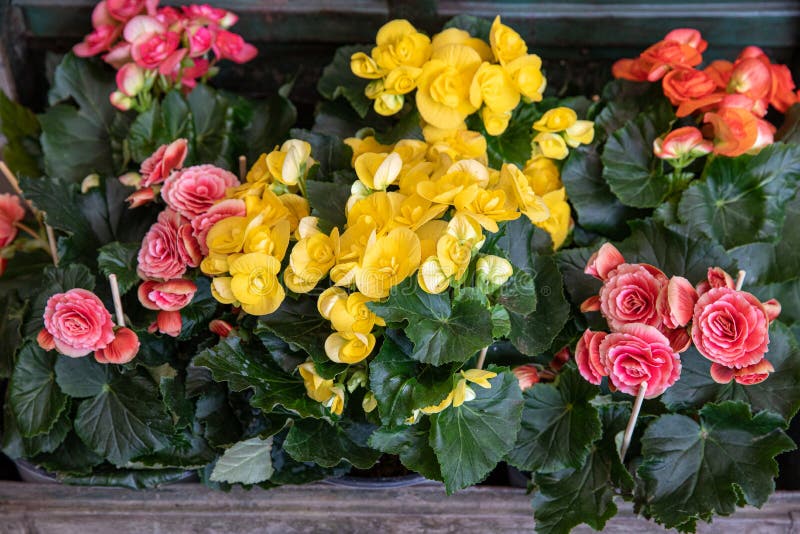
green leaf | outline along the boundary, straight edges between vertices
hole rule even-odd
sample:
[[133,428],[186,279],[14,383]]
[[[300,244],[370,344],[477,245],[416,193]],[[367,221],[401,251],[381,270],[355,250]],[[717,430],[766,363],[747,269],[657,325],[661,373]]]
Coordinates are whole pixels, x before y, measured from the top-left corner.
[[185,389],[183,379],[179,377],[164,377],[162,376],[159,383],[159,388],[165,407],[173,416],[176,428],[187,428],[191,425],[195,415],[195,407],[193,402],[187,398]]
[[451,368],[437,368],[427,365],[422,365],[407,355],[392,339],[385,337],[380,351],[369,365],[370,388],[375,395],[381,420],[385,425],[396,426],[402,425],[412,414],[414,410],[439,404],[451,392],[453,385],[453,377]]
[[41,174],[38,160],[41,155],[38,139],[40,132],[40,126],[36,117],[30,110],[8,98],[6,94],[0,91],[0,133],[6,138],[6,144],[2,150],[2,157],[12,171],[17,175],[35,176]]
[[488,43],[491,27],[491,21],[470,15],[456,15],[444,25],[444,29],[453,28],[461,29],[467,31],[472,37],[476,37]]
[[314,359],[316,371],[324,378],[333,378],[345,370],[347,365],[332,362],[327,356],[325,349],[325,341],[332,332],[330,323],[319,315],[316,306],[316,299],[308,296],[301,296],[296,300],[286,299],[278,310],[266,316],[261,316],[254,331],[255,335],[261,335],[265,332],[274,334],[287,343],[292,350],[302,350]]
[[136,271],[137,260],[136,260],[141,244],[139,243],[126,243],[112,242],[100,248],[97,260],[100,272],[107,277],[111,274],[115,274],[118,282],[121,294],[124,294],[136,285],[140,280]]
[[407,322],[404,331],[414,344],[414,350],[410,357],[420,362],[438,365],[453,362],[464,362],[470,358],[478,351],[492,343],[492,334],[491,313],[481,301],[468,295],[451,303],[450,297],[445,293],[436,295],[428,294],[420,289],[414,276],[393,288],[387,300],[379,303],[369,303],[368,306],[379,316],[389,323],[397,324]]
[[87,475],[90,473],[93,467],[103,462],[103,458],[92,451],[82,442],[75,432],[70,432],[55,451],[37,456],[36,464],[48,471],[76,476]]
[[370,437],[369,442],[370,446],[385,453],[398,455],[402,463],[405,467],[422,475],[430,480],[442,480],[441,470],[434,451],[429,442],[430,428],[430,422],[428,418],[424,418],[414,425],[403,425],[396,427],[382,427],[376,430]]
[[228,151],[231,140],[233,124],[232,115],[233,111],[227,100],[207,85],[201,84],[192,90],[186,98],[190,113],[193,127],[190,131],[190,163],[211,163],[230,169],[231,156]]
[[168,436],[172,431],[172,425],[158,396],[158,390],[149,377],[138,375],[116,376],[96,397],[85,400],[79,405],[75,421],[75,429],[81,439],[93,450],[117,466],[123,466],[135,457],[145,455],[166,446],[168,442]]
[[324,467],[334,467],[344,461],[348,462],[359,469],[367,469],[376,463],[381,453],[367,445],[367,441],[374,429],[372,425],[348,421],[332,424],[322,419],[302,419],[295,422],[291,428],[283,445],[287,453],[298,462],[313,462]]
[[243,133],[243,137],[247,142],[247,150],[246,155],[249,162],[255,162],[262,153],[269,152],[286,138],[291,127],[295,124],[297,117],[297,112],[295,107],[289,99],[281,94],[276,94],[265,100],[256,101],[252,103],[253,113]]
[[324,181],[331,181],[335,171],[340,170],[346,170],[351,171],[352,149],[339,138],[335,136],[295,128],[290,131],[290,136],[293,138],[303,140],[309,143],[312,148],[311,155],[317,162],[319,166],[318,170],[319,180]]
[[210,279],[206,277],[198,277],[195,281],[197,290],[190,304],[181,309],[182,328],[178,340],[186,340],[198,335],[208,332],[208,324],[213,318],[219,306],[218,302],[211,293],[210,286]]
[[669,528],[698,519],[710,520],[712,514],[729,515],[735,511],[737,505],[746,503],[761,507],[774,490],[774,478],[778,473],[778,466],[774,459],[777,454],[795,449],[794,442],[781,430],[785,423],[779,416],[764,411],[753,417],[746,403],[726,402],[719,404],[708,404],[701,410],[699,423],[686,416],[675,414],[661,416],[648,426],[641,440],[644,460],[637,472],[644,481],[647,511],[658,522]]
[[787,203],[794,197],[800,173],[800,146],[775,143],[761,150],[756,156],[745,155],[734,158],[717,157],[708,163],[704,172],[705,179],[694,182],[684,193],[678,208],[679,217],[688,227],[690,231],[706,235],[728,248],[756,241],[776,241],[783,224]]
[[608,520],[618,512],[614,500],[617,486],[627,493],[633,489],[633,479],[620,460],[615,444],[615,436],[624,430],[630,414],[628,403],[622,404],[615,403],[599,406],[603,429],[603,437],[595,445],[584,463],[579,468],[568,468],[549,474],[537,473],[534,477],[536,491],[532,503],[537,534],[567,534],[579,524],[585,523],[596,530],[602,530]]
[[324,70],[317,84],[317,88],[321,95],[328,99],[333,100],[341,96],[345,98],[359,115],[362,118],[366,116],[373,103],[366,96],[364,92],[369,80],[360,78],[353,74],[350,68],[350,59],[352,55],[358,52],[370,53],[371,47],[359,45],[341,47],[336,50],[333,60]]
[[229,337],[222,340],[217,345],[202,352],[195,357],[193,364],[209,368],[215,380],[228,382],[229,387],[234,391],[241,391],[252,387],[256,393],[251,400],[252,405],[268,412],[278,404],[305,417],[323,417],[327,411],[321,404],[309,398],[302,380],[299,376],[294,376],[285,372],[270,358],[253,350],[246,350],[239,337]]
[[670,191],[670,182],[661,170],[662,162],[654,156],[652,151],[653,141],[660,135],[668,130],[674,117],[671,112],[667,114],[648,112],[639,116],[612,134],[605,145],[601,159],[604,167],[602,175],[610,188],[623,204],[634,207],[643,208],[658,206],[666,197]]
[[59,354],[55,363],[55,379],[62,391],[73,398],[84,398],[96,396],[102,392],[104,387],[111,382],[114,376],[111,366],[98,363],[93,357],[73,358]]
[[212,388],[197,399],[195,417],[204,427],[204,437],[213,447],[223,447],[231,445],[239,440],[241,435],[241,425],[228,400],[225,388],[221,385],[215,384]]
[[209,480],[216,482],[238,483],[243,484],[256,484],[270,479],[273,473],[273,469],[271,461],[272,438],[263,439],[256,437],[238,443],[227,449],[217,461]]
[[561,169],[561,178],[566,189],[568,198],[577,215],[577,222],[581,227],[614,239],[624,238],[628,231],[626,222],[640,216],[643,211],[623,205],[612,192],[602,175],[602,165],[598,149],[598,142],[591,145],[584,145],[570,151],[570,155]]
[[522,103],[514,112],[507,128],[500,136],[485,135],[487,142],[487,151],[490,167],[500,169],[504,163],[511,163],[522,169],[531,156],[531,142],[534,136],[532,126],[542,113],[536,104],[526,104]]
[[[327,478],[340,476],[347,473],[350,469],[350,465],[345,462],[333,468],[324,468],[312,462],[299,462],[293,459],[284,449],[284,448],[276,443],[272,450],[272,464],[274,471],[269,481],[270,483],[279,485],[288,484],[305,484],[322,480]],[[277,435],[273,440],[278,439]]]
[[187,477],[187,471],[183,469],[155,469],[151,470],[137,469],[121,469],[111,466],[103,465],[94,469],[91,473],[84,476],[63,476],[60,481],[70,485],[78,485],[94,487],[102,486],[126,488],[136,490],[159,488],[164,485],[185,481]]
[[16,364],[9,386],[10,393],[9,400],[22,437],[31,437],[49,432],[67,406],[68,398],[60,389],[55,380],[54,366],[56,357],[56,352],[46,352],[33,342],[28,342],[19,351]]
[[180,91],[171,91],[164,98],[162,102],[156,100],[150,108],[137,116],[130,128],[128,139],[133,159],[138,162],[142,162],[161,146],[180,138],[188,138],[192,124],[189,108]]
[[727,384],[718,384],[710,376],[711,362],[705,358],[693,347],[681,354],[682,369],[680,379],[663,394],[662,400],[671,410],[698,409],[710,402],[720,402],[728,400],[747,402],[756,413],[765,410],[777,413],[788,423],[800,408],[800,350],[789,328],[777,322],[771,325],[769,350],[765,356],[776,370],[765,381],[754,385],[744,386],[733,381]]
[[22,325],[29,303],[20,301],[14,291],[8,291],[0,300],[0,337],[3,341],[3,345],[0,348],[0,379],[10,377],[14,367],[16,350],[21,343],[22,337]]
[[786,112],[783,124],[779,130],[775,133],[775,140],[788,144],[800,142],[800,105],[794,103]]
[[22,438],[26,454],[28,458],[44,453],[50,453],[57,449],[65,439],[68,433],[72,430],[73,424],[69,401],[66,408],[62,412],[50,430],[43,434],[28,438]]
[[602,92],[602,100],[606,104],[595,119],[598,137],[603,131],[607,135],[611,134],[632,121],[642,112],[649,111],[661,116],[672,113],[673,108],[668,99],[664,96],[662,88],[657,84],[646,82],[635,82],[619,79],[608,82]]
[[491,308],[492,330],[492,335],[494,339],[501,339],[507,337],[511,331],[511,323],[509,314],[506,308],[498,304]]
[[430,443],[436,454],[448,494],[480,482],[513,447],[518,433],[523,401],[517,380],[513,373],[497,368],[498,376],[490,380],[491,388],[485,389],[473,384],[472,388],[476,395],[474,399],[456,407],[451,406],[440,413],[431,416]]
[[346,223],[346,211],[345,207],[351,193],[350,184],[344,184],[329,182],[323,182],[309,179],[306,183],[306,191],[307,197],[314,210],[319,217],[330,225],[344,228]]
[[598,394],[598,388],[582,378],[575,368],[570,367],[560,374],[555,384],[539,384],[522,393],[525,400],[522,416],[522,423],[515,447],[508,455],[509,463],[524,471],[551,472],[566,468],[580,468],[585,462],[593,442],[601,437],[602,429],[598,411],[590,402]]

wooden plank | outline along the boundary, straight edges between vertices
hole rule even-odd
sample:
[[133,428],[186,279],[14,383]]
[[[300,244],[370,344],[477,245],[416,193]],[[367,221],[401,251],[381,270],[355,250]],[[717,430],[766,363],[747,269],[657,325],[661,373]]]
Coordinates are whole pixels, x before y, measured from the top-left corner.
[[[110,532],[167,532],[171,534],[225,532],[302,533],[311,532],[380,532],[386,534],[413,532],[528,532],[532,527],[530,501],[524,490],[511,488],[475,487],[446,498],[442,486],[435,484],[395,489],[358,490],[322,485],[283,487],[269,491],[236,489],[229,493],[214,492],[197,484],[173,485],[160,490],[136,491],[120,489],[0,482],[0,533],[27,533],[90,534]],[[786,534],[797,531],[800,512],[800,493],[776,493],[761,510],[749,507],[728,518],[715,518],[713,525],[700,524],[699,532]],[[615,534],[644,533],[664,533],[663,529],[634,515],[629,505],[622,503],[620,514],[609,522],[604,532]],[[573,532],[582,534],[594,531],[583,525]]]

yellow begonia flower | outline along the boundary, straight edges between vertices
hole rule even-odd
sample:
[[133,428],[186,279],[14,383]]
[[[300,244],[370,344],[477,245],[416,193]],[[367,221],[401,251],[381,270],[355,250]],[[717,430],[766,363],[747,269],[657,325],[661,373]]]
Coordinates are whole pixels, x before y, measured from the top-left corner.
[[455,390],[453,390],[438,404],[421,408],[420,412],[430,415],[442,412],[452,404]]
[[373,411],[377,406],[377,401],[375,396],[373,392],[369,391],[364,395],[362,402],[362,408],[365,413],[369,413]]
[[289,218],[290,214],[289,210],[275,193],[269,189],[265,189],[260,196],[253,195],[249,195],[244,198],[246,207],[246,211],[247,217],[255,217],[259,215],[263,215],[262,224],[270,226],[283,219]]
[[443,154],[447,155],[451,161],[462,159],[474,159],[484,164],[488,162],[486,139],[478,132],[462,129],[441,129],[427,124],[423,129],[423,135],[426,141],[430,146],[429,151],[431,159],[436,160]]
[[449,234],[444,234],[437,243],[437,258],[444,275],[448,277],[454,277],[457,281],[462,278],[470,262],[473,246],[472,241],[461,241]]
[[475,188],[469,191],[473,195],[468,195],[468,190],[456,197],[455,205],[458,211],[465,213],[474,219],[489,232],[497,232],[499,228],[497,222],[517,219],[520,215],[513,203],[508,201],[505,191],[501,190],[487,190]]
[[403,281],[417,269],[421,260],[420,240],[412,230],[405,228],[397,228],[392,230],[386,235],[377,239],[373,236],[364,253],[363,259],[355,275],[355,283],[361,293],[373,299],[381,299],[388,296],[391,288]]
[[368,196],[353,203],[347,214],[348,227],[354,226],[360,223],[368,225],[375,229],[376,233],[380,235],[388,231],[394,218],[397,214],[402,204],[406,197],[399,193],[392,191],[393,192],[378,191]]
[[278,197],[280,201],[286,208],[288,212],[287,219],[290,226],[290,233],[295,232],[298,228],[300,220],[310,215],[310,206],[307,200],[301,196],[296,194],[286,193]]
[[290,266],[294,275],[311,285],[312,281],[314,285],[326,276],[335,263],[339,242],[339,235],[338,228],[334,228],[329,236],[322,233],[314,234],[307,238],[302,239],[295,244],[290,255]]
[[575,148],[582,144],[590,144],[594,139],[594,124],[592,121],[582,120],[578,120],[565,130],[564,134],[566,142],[569,146]]
[[375,98],[373,106],[374,110],[379,114],[383,116],[390,116],[395,114],[401,110],[405,101],[403,94],[396,94],[388,92],[380,92]]
[[508,73],[499,65],[484,62],[477,70],[470,86],[470,102],[476,109],[484,104],[496,114],[504,114],[516,108],[520,100],[520,93],[516,89]]
[[415,89],[417,85],[417,80],[423,69],[416,67],[402,66],[391,70],[384,80],[384,88],[386,92],[401,95],[407,94]]
[[544,221],[534,223],[549,233],[553,242],[553,246],[554,250],[560,248],[566,239],[572,226],[571,211],[570,207],[566,200],[566,193],[564,187],[555,191],[550,192],[544,195],[543,199],[547,206],[550,212],[550,217]]
[[557,166],[552,160],[541,155],[534,157],[527,162],[523,172],[528,179],[530,185],[534,192],[540,196],[563,187],[560,177],[560,172]]
[[419,32],[407,20],[392,20],[381,27],[376,36],[376,46],[372,51],[371,56],[381,68],[388,71],[403,66],[420,67],[429,59],[431,52],[431,42],[427,36]]
[[228,254],[220,254],[211,252],[208,256],[203,259],[200,266],[202,272],[207,275],[211,276],[224,274],[228,272]]
[[460,372],[463,377],[468,381],[476,384],[485,389],[490,389],[491,387],[489,380],[496,377],[498,373],[479,369],[468,369],[470,370]]
[[339,332],[370,333],[375,325],[385,326],[385,322],[377,316],[367,307],[366,303],[375,301],[358,292],[349,295],[339,287],[332,287],[325,290],[318,298],[318,310],[321,316],[331,321],[334,330]]
[[337,415],[341,415],[343,411],[345,399],[345,393],[342,387],[337,385],[332,388],[331,389],[333,395],[323,404],[330,409],[331,413]]
[[264,253],[251,253],[242,255],[230,263],[231,287],[233,295],[241,304],[244,311],[252,315],[264,315],[274,312],[280,305],[284,299],[285,293],[276,276],[280,270],[280,262],[271,256]]
[[448,223],[442,220],[433,220],[424,224],[417,229],[416,233],[420,240],[421,254],[421,258],[426,258],[436,255],[436,244],[441,236],[447,231]]
[[434,52],[449,45],[462,45],[470,47],[477,52],[483,61],[493,61],[493,54],[488,44],[482,40],[471,36],[467,31],[456,28],[448,28],[433,37],[431,45]]
[[504,258],[491,255],[480,257],[476,263],[476,271],[478,278],[483,279],[491,285],[497,287],[502,286],[513,274],[513,268],[510,262]]
[[543,114],[541,118],[533,124],[533,129],[540,132],[554,133],[563,131],[574,125],[577,120],[577,115],[575,111],[567,107],[558,107],[549,110]]
[[534,136],[533,143],[541,154],[548,158],[559,160],[565,159],[569,155],[569,150],[563,137],[556,133],[550,133],[542,132]]
[[338,363],[353,364],[361,362],[368,357],[374,348],[376,341],[375,335],[369,334],[365,334],[353,332],[335,332],[326,338],[325,347],[326,354],[330,360]]
[[518,58],[505,65],[505,67],[514,83],[516,88],[523,96],[531,101],[537,102],[542,100],[544,91],[546,88],[547,82],[541,70],[542,61],[536,54],[530,54]]
[[447,129],[458,128],[468,116],[478,109],[469,102],[469,92],[473,76],[481,64],[481,58],[475,50],[463,45],[448,45],[436,51],[424,66],[423,71],[418,80],[418,89],[416,95],[417,107],[423,119],[435,127]]
[[446,234],[451,236],[460,241],[470,243],[473,248],[479,248],[483,245],[484,238],[480,224],[472,218],[462,213],[456,213],[447,224]]
[[271,227],[259,224],[260,220],[260,216],[253,219],[247,228],[243,245],[243,249],[245,253],[258,252],[263,252],[275,258],[280,262],[284,257],[289,244],[290,234],[290,225],[288,220],[281,220]]
[[304,382],[308,396],[315,401],[323,403],[328,401],[333,394],[332,390],[335,382],[331,379],[325,379],[318,375],[312,361],[308,361],[297,366],[297,369]]
[[430,294],[439,294],[446,290],[449,286],[451,277],[446,274],[442,268],[441,264],[436,256],[429,256],[421,265],[417,274],[417,280],[420,287],[426,292]]
[[396,226],[401,226],[416,230],[429,221],[440,218],[446,211],[448,206],[444,204],[435,204],[419,195],[415,194],[406,198],[401,204],[393,222]]
[[[417,187],[420,182],[429,180],[436,168],[434,163],[426,161],[422,161],[414,165],[406,167],[402,171],[398,181],[399,192],[407,196],[411,196],[416,194]],[[426,146],[426,154],[427,152],[427,144]]]
[[404,166],[414,166],[424,160],[428,147],[427,143],[423,141],[414,139],[405,139],[397,142],[394,147],[393,152],[397,153],[400,157]]
[[527,46],[525,42],[517,32],[509,27],[501,23],[500,16],[496,16],[491,26],[489,39],[492,50],[497,61],[503,65],[527,54]]
[[349,286],[354,282],[356,273],[361,262],[368,242],[371,236],[374,232],[374,225],[364,221],[360,221],[356,223],[348,225],[347,230],[341,235],[339,249],[336,260],[336,265],[330,270],[330,278],[336,284],[342,286]]
[[267,155],[262,153],[249,170],[246,176],[246,183],[251,184],[262,181],[268,181],[272,179],[267,163]]
[[459,407],[466,402],[473,400],[476,396],[474,391],[467,384],[467,380],[462,378],[457,382],[456,387],[453,392],[453,400],[452,407]]
[[284,269],[283,276],[283,281],[286,287],[291,291],[295,293],[302,294],[308,293],[316,287],[318,280],[306,280],[306,279],[296,275],[290,266],[288,266]]
[[498,113],[487,107],[484,107],[481,111],[481,117],[485,128],[488,134],[494,136],[501,135],[507,128],[513,113],[510,111]]
[[397,179],[403,166],[403,161],[398,153],[393,152],[388,154],[382,153],[367,153],[363,154],[356,159],[354,167],[359,180],[368,188],[372,190],[384,190]]
[[315,162],[310,156],[311,152],[311,147],[309,143],[305,141],[294,139],[290,139],[283,143],[279,151],[274,151],[267,156],[267,164],[271,173],[275,179],[288,186],[292,186],[297,185],[300,180],[305,178],[308,171]]
[[213,277],[211,285],[211,290],[212,294],[217,301],[223,304],[235,304],[238,302],[232,291],[231,286],[232,277]]
[[373,58],[362,52],[357,52],[350,57],[350,67],[353,74],[361,78],[370,79],[378,79],[383,77],[385,73],[378,65]]
[[417,193],[422,197],[433,203],[442,204],[453,204],[457,195],[476,182],[475,177],[468,172],[461,170],[454,170],[435,180],[429,180],[421,182],[417,185]]
[[355,180],[351,186],[351,194],[347,201],[345,208],[345,214],[349,215],[356,203],[367,198],[372,194],[372,190],[359,180]]
[[544,221],[550,216],[548,208],[541,196],[537,195],[531,187],[526,176],[514,164],[504,164],[501,170],[501,182],[504,189],[508,188],[513,195],[518,205],[518,209],[534,223]]
[[245,236],[248,220],[244,217],[229,217],[216,222],[208,233],[206,239],[208,248],[212,254],[229,254],[241,251]]
[[379,153],[387,153],[392,151],[393,145],[384,145],[378,142],[374,136],[367,136],[362,139],[355,137],[348,138],[344,140],[344,143],[352,149],[353,153],[351,161],[351,165],[355,165],[356,159],[362,154],[370,152]]

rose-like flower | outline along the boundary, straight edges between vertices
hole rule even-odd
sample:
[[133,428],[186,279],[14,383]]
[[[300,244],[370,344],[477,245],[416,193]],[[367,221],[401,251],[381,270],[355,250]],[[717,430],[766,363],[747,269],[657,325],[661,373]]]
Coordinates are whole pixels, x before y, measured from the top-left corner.
[[118,21],[125,22],[135,16],[145,11],[147,7],[148,1],[146,0],[105,0],[107,10],[109,15]]
[[695,306],[692,329],[692,339],[698,351],[708,359],[721,365],[738,369],[752,365],[760,361],[767,350],[769,341],[768,329],[769,319],[761,302],[751,294],[724,287],[718,287],[710,290],[702,295]]
[[211,49],[214,42],[215,36],[211,29],[205,26],[193,25],[187,28],[186,33],[189,43],[189,56],[193,58],[201,56],[208,52]]
[[237,186],[241,184],[234,174],[213,165],[206,164],[189,167],[170,175],[164,183],[161,194],[167,205],[188,219],[191,220],[207,211],[218,200],[225,198],[227,188]]
[[543,114],[541,118],[533,124],[533,129],[540,132],[554,133],[563,131],[573,125],[577,120],[577,115],[575,111],[567,107],[558,107],[549,110]]
[[194,237],[197,241],[203,256],[208,256],[209,250],[206,241],[206,237],[213,226],[219,221],[231,217],[245,217],[246,213],[245,201],[239,199],[226,199],[211,206],[208,210],[194,218],[191,222]]
[[663,286],[657,301],[657,308],[664,326],[670,329],[678,328],[687,326],[693,315],[694,311],[694,307],[698,299],[698,295],[695,289],[687,279],[677,276],[673,276],[666,285]]
[[183,279],[176,279],[165,282],[145,281],[139,286],[138,293],[139,301],[145,308],[153,310],[176,311],[181,309],[191,302],[197,290],[197,286],[191,280]]
[[133,330],[125,327],[121,327],[116,329],[113,340],[106,347],[96,350],[94,355],[97,362],[105,364],[109,363],[114,364],[124,364],[129,362],[134,359],[137,354],[140,347],[140,342],[138,336]]
[[365,252],[359,268],[355,274],[355,281],[359,291],[368,297],[376,299],[386,298],[389,294],[390,289],[401,282],[410,275],[419,267],[421,259],[421,250],[419,237],[412,231],[406,228],[396,228],[368,245]]
[[671,69],[683,67],[694,67],[702,62],[702,57],[700,52],[692,46],[678,41],[669,40],[663,40],[650,47],[641,54],[640,59],[644,64],[648,65],[647,69],[648,73],[647,80],[653,82],[660,80]]
[[186,223],[178,213],[168,208],[163,211],[145,236],[138,254],[138,271],[141,278],[148,279],[168,280],[179,278],[185,273],[188,263],[193,263],[193,256],[186,250],[186,243],[179,233],[179,228]]
[[580,374],[589,382],[596,385],[601,383],[602,377],[608,376],[609,372],[605,364],[600,358],[600,352],[599,348],[601,343],[608,334],[604,332],[593,332],[587,329],[578,342],[575,351],[575,358]]
[[518,380],[519,386],[523,392],[538,383],[540,379],[538,370],[534,364],[526,364],[514,368],[512,371]]
[[213,47],[214,53],[221,59],[227,59],[240,64],[246,63],[254,58],[258,52],[255,46],[245,42],[243,38],[239,35],[225,30],[217,32]]
[[609,274],[608,278],[600,290],[600,308],[611,329],[616,330],[625,324],[634,323],[641,323],[656,327],[660,325],[661,321],[657,306],[657,300],[663,286],[667,284],[668,279],[661,271],[654,267],[646,264],[622,264]]
[[752,365],[738,369],[724,366],[713,362],[709,373],[714,381],[721,384],[726,384],[733,380],[742,385],[752,385],[757,384],[767,379],[770,373],[774,372],[774,368],[772,364],[763,357],[760,361]]
[[727,86],[728,92],[743,94],[755,101],[762,100],[768,100],[772,89],[772,77],[768,59],[766,64],[761,60],[757,58],[746,58],[735,63]]
[[361,362],[368,357],[374,348],[376,341],[375,335],[369,333],[367,334],[353,332],[335,332],[326,339],[325,346],[326,355],[333,361],[339,363],[353,364]]
[[426,122],[438,128],[447,129],[458,128],[467,116],[478,110],[470,101],[469,94],[473,78],[481,63],[481,56],[473,49],[464,45],[449,45],[435,51],[428,62],[422,68],[422,72],[417,81],[418,85],[416,96],[417,106],[422,117]]
[[556,133],[540,132],[533,138],[534,154],[540,154],[550,159],[561,160],[565,159],[569,154],[569,149],[563,136]]
[[371,53],[372,57],[381,69],[389,71],[402,66],[421,67],[427,61],[431,54],[431,41],[427,36],[419,32],[406,20],[399,19],[390,21],[380,28],[376,36],[376,46]]
[[599,345],[599,359],[609,374],[610,381],[616,389],[630,395],[636,395],[642,383],[647,382],[645,398],[657,397],[678,380],[681,370],[680,357],[672,350],[669,340],[654,327],[638,323],[621,325],[619,331],[607,335]]
[[19,197],[8,193],[0,194],[0,248],[7,246],[14,240],[18,232],[16,224],[23,220],[25,216],[25,211],[21,204]]
[[221,8],[217,8],[207,4],[194,4],[181,7],[182,11],[187,18],[198,24],[207,25],[218,25],[223,28],[227,28],[234,25],[238,20],[237,15],[231,12]]
[[156,69],[177,49],[180,43],[180,35],[174,32],[169,31],[162,33],[150,33],[142,35],[132,43],[131,51],[131,55],[136,64],[146,69]]
[[748,110],[736,107],[726,107],[714,112],[705,113],[703,121],[712,125],[714,136],[714,152],[729,157],[735,157],[743,154],[752,148],[758,137],[758,124],[757,117]]
[[484,62],[480,66],[473,77],[469,94],[471,104],[477,109],[485,104],[494,114],[504,114],[516,108],[520,100],[520,96],[506,70],[499,65]]
[[450,285],[451,276],[444,271],[440,262],[436,256],[431,255],[421,264],[417,272],[417,278],[419,286],[424,291],[431,294],[439,294],[445,291]]
[[69,290],[65,293],[58,293],[48,299],[44,314],[44,326],[53,337],[54,346],[58,352],[71,357],[81,357],[99,349],[105,348],[114,338],[113,324],[110,314],[98,297],[89,291],[77,288]]
[[83,57],[91,57],[110,49],[111,44],[118,38],[121,32],[121,27],[110,25],[102,25],[95,28],[93,32],[85,36],[83,41],[77,44],[72,48],[76,56]]
[[183,164],[188,153],[188,141],[182,138],[174,141],[168,144],[162,145],[149,157],[143,162],[140,169],[141,179],[141,186],[146,187],[163,183],[173,170],[180,169]]
[[700,130],[692,126],[685,126],[669,132],[666,136],[657,138],[653,143],[654,154],[661,159],[678,161],[690,158],[692,159],[706,155],[712,152],[714,147],[712,142],[704,139]]
[[285,296],[284,290],[277,278],[281,266],[279,261],[273,257],[263,252],[254,252],[256,253],[243,254],[230,263],[230,273],[232,277],[230,281],[230,289],[233,296],[238,301],[245,312],[252,315],[265,315],[274,312],[281,304]]
[[[688,100],[698,99],[707,96],[716,90],[717,86],[715,82],[706,72],[690,68],[675,69],[667,73],[662,80],[662,86],[665,94],[674,106],[678,106],[682,103]],[[679,113],[678,116],[685,116]]]
[[613,245],[609,243],[605,243],[601,248],[590,257],[584,272],[601,280],[606,281],[612,271],[625,262],[624,258],[617,248]]
[[386,74],[384,70],[380,68],[375,60],[364,52],[357,52],[350,57],[350,67],[353,74],[361,78],[368,79],[382,79]]
[[373,300],[357,292],[348,295],[343,289],[335,286],[325,290],[318,298],[317,304],[320,315],[331,322],[334,329],[339,332],[347,332],[370,333],[375,325],[385,326],[384,321],[378,317],[367,307],[367,303]]
[[499,63],[504,65],[514,60],[527,54],[527,46],[525,42],[518,33],[508,26],[501,23],[499,14],[494,20],[490,30],[489,42],[493,53]]
[[506,283],[513,274],[513,266],[509,261],[502,257],[490,255],[486,255],[480,257],[476,263],[476,277],[493,287],[499,287]]
[[179,337],[182,327],[182,318],[179,311],[159,311],[156,321],[147,328],[149,333],[159,332],[170,336],[171,337]]
[[336,251],[339,241],[338,229],[334,228],[330,236],[320,232],[302,239],[294,246],[290,255],[290,266],[295,275],[299,277],[313,288],[319,280],[326,276],[336,260]]

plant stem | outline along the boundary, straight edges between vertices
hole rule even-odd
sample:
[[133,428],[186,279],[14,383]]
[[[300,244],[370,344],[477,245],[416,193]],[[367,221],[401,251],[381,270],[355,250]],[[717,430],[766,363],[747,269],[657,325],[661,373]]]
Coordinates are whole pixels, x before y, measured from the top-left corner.
[[45,225],[46,233],[50,251],[53,261],[55,267],[58,267],[59,260],[58,255],[55,236],[54,232],[53,227],[49,225]]
[[112,298],[115,308],[117,323],[119,327],[124,327],[125,325],[124,315],[121,301],[118,283],[117,278],[115,274],[110,274],[109,277],[110,287],[111,285]]
[[476,369],[482,369],[485,362],[486,357],[488,349],[488,346],[481,349],[476,366]]
[[28,226],[21,222],[16,222],[15,225],[16,227],[38,241],[43,241],[38,233]]
[[13,189],[18,195],[22,196],[22,191],[16,178],[4,161],[0,161],[0,170],[7,180]]
[[624,433],[623,440],[620,450],[620,458],[623,462],[630,443],[635,426],[644,398],[647,388],[647,381],[640,383],[640,388],[635,401],[630,418]]

